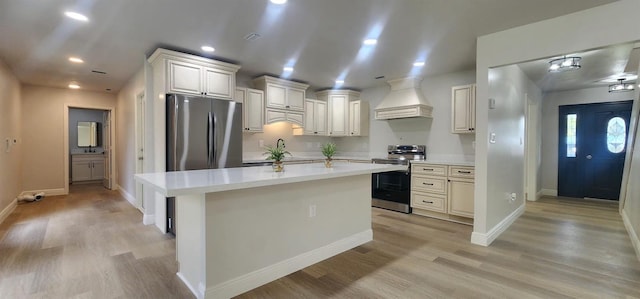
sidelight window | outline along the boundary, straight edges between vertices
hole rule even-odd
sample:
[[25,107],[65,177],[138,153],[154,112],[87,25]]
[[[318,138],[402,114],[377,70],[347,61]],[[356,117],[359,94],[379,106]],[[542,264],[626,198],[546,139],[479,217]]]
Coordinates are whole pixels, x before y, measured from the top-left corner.
[[607,135],[606,139],[607,145],[607,149],[612,153],[619,153],[623,151],[626,143],[626,124],[624,119],[620,117],[613,117],[608,121],[607,128]]
[[566,133],[566,144],[567,150],[566,157],[576,157],[576,128],[577,114],[567,114],[566,117],[567,128]]

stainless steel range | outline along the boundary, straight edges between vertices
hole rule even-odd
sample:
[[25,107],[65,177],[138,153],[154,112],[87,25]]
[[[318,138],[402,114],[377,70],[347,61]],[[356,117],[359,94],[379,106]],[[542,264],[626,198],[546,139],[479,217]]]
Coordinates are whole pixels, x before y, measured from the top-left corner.
[[397,171],[372,174],[372,206],[407,213],[411,213],[410,202],[410,161],[415,160],[424,160],[426,157],[426,145],[388,145],[388,158],[372,159],[372,163],[377,164],[383,164],[406,165],[407,169],[403,171]]

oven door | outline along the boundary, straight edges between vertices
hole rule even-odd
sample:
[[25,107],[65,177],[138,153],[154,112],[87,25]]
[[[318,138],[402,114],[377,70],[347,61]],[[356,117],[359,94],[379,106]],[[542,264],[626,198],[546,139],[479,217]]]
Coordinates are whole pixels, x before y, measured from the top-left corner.
[[397,203],[409,205],[410,201],[410,173],[407,171],[391,171],[393,172],[372,173],[372,198],[395,202]]

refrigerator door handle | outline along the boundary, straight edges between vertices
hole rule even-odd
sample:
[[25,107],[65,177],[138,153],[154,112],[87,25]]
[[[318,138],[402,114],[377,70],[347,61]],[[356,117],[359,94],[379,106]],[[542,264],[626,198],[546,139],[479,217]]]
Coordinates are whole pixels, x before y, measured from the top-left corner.
[[211,112],[208,113],[207,122],[207,137],[206,135],[207,141],[207,164],[208,168],[212,168],[212,116]]
[[211,140],[210,144],[211,152],[211,167],[214,168],[218,168],[217,163],[217,154],[215,141],[216,137],[216,132],[215,134],[217,119],[215,113],[210,113],[211,121]]

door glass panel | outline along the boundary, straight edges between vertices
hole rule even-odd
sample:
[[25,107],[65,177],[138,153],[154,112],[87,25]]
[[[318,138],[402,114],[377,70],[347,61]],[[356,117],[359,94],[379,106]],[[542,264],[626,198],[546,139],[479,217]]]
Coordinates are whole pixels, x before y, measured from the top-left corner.
[[612,153],[619,153],[623,151],[625,146],[626,140],[626,127],[625,120],[620,117],[614,117],[609,120],[607,126],[607,136],[606,141],[608,150]]
[[567,150],[566,157],[576,157],[576,126],[577,114],[567,114],[566,119],[567,124],[566,137],[566,142]]

